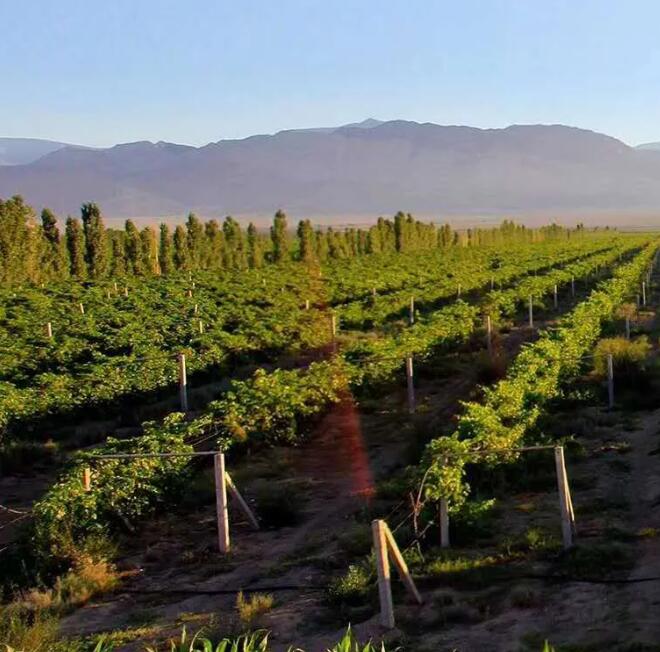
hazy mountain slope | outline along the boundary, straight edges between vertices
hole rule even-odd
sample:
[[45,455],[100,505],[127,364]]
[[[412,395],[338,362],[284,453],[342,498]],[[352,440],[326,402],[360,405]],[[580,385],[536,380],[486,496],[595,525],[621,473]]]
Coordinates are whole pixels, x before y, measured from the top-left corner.
[[92,199],[100,203],[108,216],[157,216],[194,210],[204,215],[243,214],[270,214],[280,206],[296,214],[333,216],[390,214],[401,208],[422,214],[575,210],[639,210],[660,209],[660,152],[632,148],[613,138],[585,130],[560,126],[518,126],[490,130],[393,121],[368,126],[347,126],[331,130],[293,130],[236,140],[221,141],[199,148],[159,143],[138,142],[102,150],[61,149],[25,166],[0,168],[0,197],[19,192],[37,206],[48,205],[61,213],[77,211],[81,202]]
[[47,154],[67,146],[66,144],[54,141],[28,138],[0,138],[0,165],[21,165],[30,163],[38,159]]

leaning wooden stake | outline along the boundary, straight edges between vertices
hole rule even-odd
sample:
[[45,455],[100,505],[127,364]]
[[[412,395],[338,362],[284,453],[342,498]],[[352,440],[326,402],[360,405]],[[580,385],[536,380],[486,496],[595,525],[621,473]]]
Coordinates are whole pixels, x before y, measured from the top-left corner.
[[440,542],[441,548],[450,548],[449,527],[448,503],[445,498],[440,499],[439,508],[440,534]]
[[224,454],[220,453],[214,456],[214,471],[216,502],[216,507],[219,551],[226,554],[230,548],[228,510],[227,500],[225,463]]
[[383,525],[388,551],[407,590],[418,604],[422,604],[423,600],[413,580],[403,556],[390,529],[385,521],[381,521]]
[[380,617],[381,625],[388,629],[393,629],[395,625],[391,587],[391,579],[387,541],[385,531],[385,522],[381,520],[374,520],[372,523],[372,533],[375,552],[377,573],[380,608]]
[[185,354],[181,353],[178,357],[179,369],[180,402],[181,409],[184,413],[188,411],[188,402],[187,383],[186,360]]
[[571,547],[573,543],[574,517],[572,507],[572,503],[565,465],[563,447],[555,447],[555,462],[558,488],[561,518],[563,547],[567,549]]
[[608,406],[611,410],[614,406],[614,382],[613,359],[612,354],[608,354],[607,359],[608,388]]
[[406,369],[407,391],[408,409],[411,414],[415,412],[415,395],[414,386],[413,363],[413,359],[411,355],[406,358]]
[[260,528],[259,523],[256,517],[236,487],[229,473],[225,471],[225,477],[227,486],[233,498],[237,503],[249,521],[254,530],[259,530]]

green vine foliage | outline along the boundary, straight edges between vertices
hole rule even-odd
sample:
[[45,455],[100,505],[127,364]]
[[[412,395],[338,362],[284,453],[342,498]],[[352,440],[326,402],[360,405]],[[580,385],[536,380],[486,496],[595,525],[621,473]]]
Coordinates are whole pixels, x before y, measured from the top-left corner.
[[529,430],[536,422],[546,403],[560,395],[562,384],[579,371],[584,355],[591,350],[598,338],[603,322],[612,318],[616,310],[637,289],[642,276],[649,266],[658,246],[657,241],[650,244],[629,263],[618,268],[611,279],[600,284],[587,299],[561,320],[557,329],[543,332],[537,341],[523,349],[511,366],[505,378],[491,388],[485,389],[483,402],[466,402],[455,431],[451,436],[438,438],[429,443],[424,460],[427,471],[425,487],[427,495],[432,499],[447,498],[454,509],[461,505],[468,493],[464,480],[464,468],[467,461],[480,461],[487,464],[497,464],[512,458],[506,450],[520,446]]

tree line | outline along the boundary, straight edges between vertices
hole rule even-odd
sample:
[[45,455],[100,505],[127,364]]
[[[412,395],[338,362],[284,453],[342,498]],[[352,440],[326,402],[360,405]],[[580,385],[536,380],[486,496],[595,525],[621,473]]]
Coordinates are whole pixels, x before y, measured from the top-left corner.
[[293,233],[284,212],[276,212],[269,233],[260,232],[252,222],[245,229],[229,215],[220,223],[216,218],[204,222],[191,212],[184,224],[179,224],[172,230],[168,224],[138,228],[132,220],[126,220],[123,229],[106,228],[99,205],[92,203],[82,204],[80,218],[68,216],[61,232],[56,214],[45,208],[38,221],[34,210],[18,195],[4,201],[0,198],[0,284],[42,283],[69,279],[90,280],[128,276],[146,276],[167,275],[182,271],[209,270],[239,270],[292,261],[315,263],[381,253],[408,252],[455,246],[473,246],[506,242],[523,242],[570,236],[582,229],[571,230],[555,225],[533,230],[506,220],[498,228],[455,231],[447,224],[439,226],[414,219],[412,215],[398,212],[392,220],[381,218],[370,228],[315,228],[309,219],[301,220]]

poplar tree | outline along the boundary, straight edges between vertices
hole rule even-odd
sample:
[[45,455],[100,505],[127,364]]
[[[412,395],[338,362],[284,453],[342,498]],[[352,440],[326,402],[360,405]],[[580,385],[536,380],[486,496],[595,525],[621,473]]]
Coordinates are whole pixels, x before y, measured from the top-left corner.
[[204,234],[205,238],[203,266],[206,269],[215,270],[222,269],[224,265],[224,239],[222,231],[217,220],[213,219],[205,223],[204,228]]
[[162,275],[168,275],[174,271],[173,245],[169,227],[169,226],[163,222],[160,226],[159,251],[159,256],[160,270]]
[[186,224],[186,230],[188,254],[189,263],[191,269],[200,269],[202,266],[202,262],[204,255],[204,229],[200,221],[195,214],[191,212],[188,217]]
[[0,200],[0,281],[10,284],[22,283],[28,280],[36,280],[38,276],[38,261],[35,261],[35,256],[38,252],[36,245],[37,234],[32,209],[26,205],[21,196],[15,196],[6,201]]
[[305,220],[301,220],[298,225],[297,232],[299,243],[299,256],[301,261],[308,263],[314,261],[315,257],[315,245],[314,241],[315,237],[313,228],[309,219]]
[[158,256],[158,241],[155,229],[151,226],[147,226],[140,232],[141,248],[142,267],[145,273],[149,275],[159,275],[160,271]]
[[189,262],[189,255],[188,251],[186,231],[183,226],[177,225],[175,229],[173,238],[174,254],[174,265],[177,270],[186,270],[190,269]]
[[64,253],[63,244],[57,224],[57,219],[54,213],[48,208],[43,208],[41,215],[42,232],[44,241],[44,247],[43,264],[47,272],[48,277],[52,279],[60,280],[68,276],[68,272]]
[[261,268],[264,263],[264,259],[262,247],[256,226],[250,221],[247,230],[248,264],[250,268]]
[[85,250],[84,235],[80,221],[76,218],[69,216],[66,221],[65,232],[66,247],[68,253],[70,269],[70,275],[77,279],[83,279],[86,275],[86,267],[84,255]]
[[145,273],[144,262],[142,252],[142,240],[139,231],[133,221],[129,219],[125,221],[125,248],[126,268],[128,273],[134,275],[141,275]]
[[104,278],[107,274],[108,268],[108,253],[105,229],[100,210],[97,204],[93,203],[84,203],[81,209],[81,213],[83,228],[85,239],[85,261],[87,265],[89,276],[94,279]]
[[275,215],[270,233],[273,246],[273,260],[277,263],[285,261],[288,255],[288,248],[289,246],[287,232],[287,219],[284,211],[278,210]]

